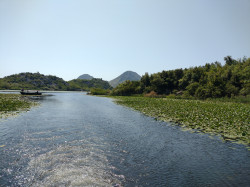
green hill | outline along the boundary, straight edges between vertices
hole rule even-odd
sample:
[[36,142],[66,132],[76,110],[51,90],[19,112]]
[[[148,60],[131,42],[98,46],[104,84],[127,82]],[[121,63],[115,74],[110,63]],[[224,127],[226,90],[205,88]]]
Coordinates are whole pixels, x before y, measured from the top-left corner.
[[45,75],[38,73],[32,73],[26,72],[28,73],[23,73],[11,75],[0,79],[0,89],[5,90],[7,89],[12,90],[19,90],[23,89],[28,90],[45,90],[66,91],[75,91],[84,90],[88,91],[92,88],[111,89],[112,89],[108,82],[101,79],[95,79],[88,80],[76,79],[69,81],[65,81],[61,78],[55,76],[49,75]]
[[50,75],[46,76],[42,74],[38,73],[30,73],[26,72],[28,73],[23,73],[11,75],[0,79],[0,89],[8,89],[13,90],[24,89],[43,90],[67,90],[68,86],[68,83],[61,78],[59,78],[55,76]]
[[124,82],[128,80],[133,81],[139,81],[141,78],[142,77],[135,72],[131,71],[127,71],[125,72],[116,78],[110,81],[109,82],[111,86],[115,88],[115,87]]
[[75,79],[68,82],[69,84],[68,90],[90,90],[92,88],[110,89],[112,89],[112,88],[108,82],[101,79],[94,78],[90,80],[79,79]]

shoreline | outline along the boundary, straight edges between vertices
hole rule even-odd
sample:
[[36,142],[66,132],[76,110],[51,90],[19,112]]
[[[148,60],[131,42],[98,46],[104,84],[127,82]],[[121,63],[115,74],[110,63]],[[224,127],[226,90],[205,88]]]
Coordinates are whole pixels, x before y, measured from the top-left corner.
[[210,101],[190,100],[186,100],[163,98],[147,98],[143,97],[121,96],[116,97],[112,97],[116,103],[133,109],[142,113],[147,116],[155,118],[157,120],[173,123],[173,125],[181,126],[185,130],[193,130],[199,132],[218,135],[225,141],[230,141],[235,142],[249,146],[250,144],[249,125],[249,119],[248,114],[250,110],[250,105],[246,104],[234,103],[229,103]]
[[16,116],[20,113],[29,111],[31,108],[38,105],[38,102],[31,101],[31,100],[26,97],[24,97],[21,95],[16,94],[12,93],[0,93],[0,119],[6,119],[10,117]]
[[[40,92],[45,93],[56,93],[67,92],[65,93],[70,92],[89,92],[87,91],[57,91],[43,90],[38,90]],[[0,92],[12,92],[16,93],[16,92],[20,93],[20,90],[0,90]],[[33,90],[31,89],[28,91],[37,91],[37,90]]]

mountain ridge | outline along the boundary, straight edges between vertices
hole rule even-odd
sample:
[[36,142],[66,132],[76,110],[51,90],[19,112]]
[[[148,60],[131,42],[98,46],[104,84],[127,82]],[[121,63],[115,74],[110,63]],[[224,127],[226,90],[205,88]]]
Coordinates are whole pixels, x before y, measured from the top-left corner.
[[135,72],[131,71],[126,71],[120,75],[119,76],[115,78],[110,81],[109,82],[110,85],[114,88],[120,84],[126,81],[126,80],[135,81],[139,81],[141,78],[141,76]]
[[110,89],[113,88],[109,85],[108,81],[105,81],[101,79],[96,79],[94,78],[90,80],[76,79],[74,79],[70,81],[66,81],[56,76],[48,75],[44,75],[39,73],[35,73],[26,72],[22,73],[6,76],[4,78],[0,78],[0,89],[21,90],[19,89],[36,90],[46,90],[67,91],[79,91],[84,90],[88,91],[92,88]]
[[82,74],[84,75],[80,75],[77,79],[79,79],[90,80],[94,78],[94,77],[88,74]]

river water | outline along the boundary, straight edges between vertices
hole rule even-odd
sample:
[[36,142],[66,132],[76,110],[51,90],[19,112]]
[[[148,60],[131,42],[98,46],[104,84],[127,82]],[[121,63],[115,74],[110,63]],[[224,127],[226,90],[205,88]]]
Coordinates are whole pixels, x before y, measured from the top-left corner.
[[191,133],[171,124],[154,120],[130,109],[116,104],[111,99],[107,98],[89,96],[82,93],[53,93],[54,96],[42,97],[38,99],[41,105],[14,118],[10,118],[0,121],[0,186],[250,186],[250,165],[249,152],[245,146],[222,141],[216,136],[210,136],[206,134]]

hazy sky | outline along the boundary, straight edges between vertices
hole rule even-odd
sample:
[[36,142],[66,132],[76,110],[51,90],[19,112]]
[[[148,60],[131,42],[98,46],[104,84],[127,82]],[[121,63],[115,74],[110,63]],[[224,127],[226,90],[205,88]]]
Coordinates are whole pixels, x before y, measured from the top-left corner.
[[146,72],[152,73],[179,68],[203,65],[208,62],[220,61],[224,63],[223,58],[229,55],[237,59],[245,56],[250,57],[250,0],[0,0],[0,77],[22,72],[39,72],[46,75],[55,75],[66,80],[71,80],[82,74],[89,74],[95,77],[110,80],[127,70],[132,70],[142,75]]

